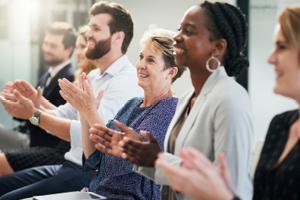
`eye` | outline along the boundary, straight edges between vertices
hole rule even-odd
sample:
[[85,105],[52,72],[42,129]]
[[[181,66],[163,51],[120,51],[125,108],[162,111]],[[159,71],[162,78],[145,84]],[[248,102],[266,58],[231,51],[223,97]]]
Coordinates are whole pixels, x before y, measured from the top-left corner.
[[188,36],[193,34],[193,32],[188,29],[185,29],[184,32],[187,36],[188,34]]
[[81,46],[79,47],[83,49],[87,47],[85,45],[81,45]]
[[181,31],[181,27],[180,27],[176,29],[178,30],[177,31],[181,32],[179,31]]
[[143,58],[143,56],[141,55],[139,55],[139,60],[142,60]]
[[287,49],[286,48],[286,46],[282,45],[278,45],[277,48],[281,50]]
[[152,59],[150,58],[149,57],[148,62],[153,62],[154,63],[156,62]]

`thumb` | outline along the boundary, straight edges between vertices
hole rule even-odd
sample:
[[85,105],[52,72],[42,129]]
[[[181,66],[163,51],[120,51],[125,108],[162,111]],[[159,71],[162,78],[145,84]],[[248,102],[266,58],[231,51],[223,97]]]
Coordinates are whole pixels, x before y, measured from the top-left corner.
[[149,142],[150,143],[158,143],[157,140],[150,132],[146,131],[140,131],[141,135],[146,138]]
[[43,91],[42,90],[40,86],[37,88],[37,97],[39,100],[42,96]]
[[96,98],[96,100],[100,102],[103,96],[104,90],[101,90],[98,94]]
[[13,90],[14,96],[15,96],[17,100],[21,102],[21,101],[25,101],[28,100],[28,99],[24,97],[15,89]]

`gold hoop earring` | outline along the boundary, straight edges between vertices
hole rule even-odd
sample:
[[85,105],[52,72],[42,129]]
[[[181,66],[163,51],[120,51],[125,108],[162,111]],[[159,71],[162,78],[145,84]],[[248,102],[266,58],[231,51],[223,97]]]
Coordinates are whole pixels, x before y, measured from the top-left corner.
[[[219,71],[219,69],[221,65],[220,61],[212,55],[212,57],[207,60],[206,65],[207,70],[213,73],[214,71],[215,73],[218,69]],[[218,64],[217,68],[215,69],[211,69],[209,65],[209,62],[212,60],[216,60]]]

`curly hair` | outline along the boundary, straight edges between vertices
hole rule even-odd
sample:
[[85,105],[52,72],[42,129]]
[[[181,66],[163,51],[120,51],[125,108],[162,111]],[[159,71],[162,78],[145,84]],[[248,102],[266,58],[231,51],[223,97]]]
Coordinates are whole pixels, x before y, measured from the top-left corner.
[[225,56],[223,61],[224,67],[229,77],[230,76],[237,76],[241,74],[243,70],[249,67],[249,63],[248,59],[244,56],[242,52],[247,44],[248,34],[248,25],[245,16],[240,9],[227,3],[221,3],[219,2],[213,3],[206,1],[199,6],[204,10],[204,12],[207,18],[206,27],[210,32],[210,41],[211,41],[223,38],[227,41],[227,47]]

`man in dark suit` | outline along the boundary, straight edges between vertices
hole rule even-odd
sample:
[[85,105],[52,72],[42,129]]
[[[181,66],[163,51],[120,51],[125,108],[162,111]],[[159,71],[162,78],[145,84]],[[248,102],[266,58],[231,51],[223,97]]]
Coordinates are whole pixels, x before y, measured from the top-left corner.
[[[4,151],[7,158],[13,170],[16,171],[33,166],[60,163],[64,160],[63,154],[70,149],[69,142],[64,141],[53,135],[48,133],[37,126],[32,125],[28,120],[22,120],[20,126],[15,130],[11,130],[3,126],[0,126],[0,149]],[[55,106],[65,104],[65,101],[59,93],[60,88],[58,84],[58,79],[65,78],[73,82],[74,78],[74,72],[71,63],[69,59],[73,52],[76,39],[76,33],[74,28],[70,24],[63,22],[56,22],[49,26],[49,27],[42,46],[45,64],[50,65],[49,70],[38,80],[38,87],[42,88],[44,100],[46,99]],[[3,96],[8,99],[13,98],[13,88],[11,83],[7,83],[4,88],[7,88],[1,92]],[[19,162],[28,156],[36,158],[34,159],[26,159],[26,162]]]

